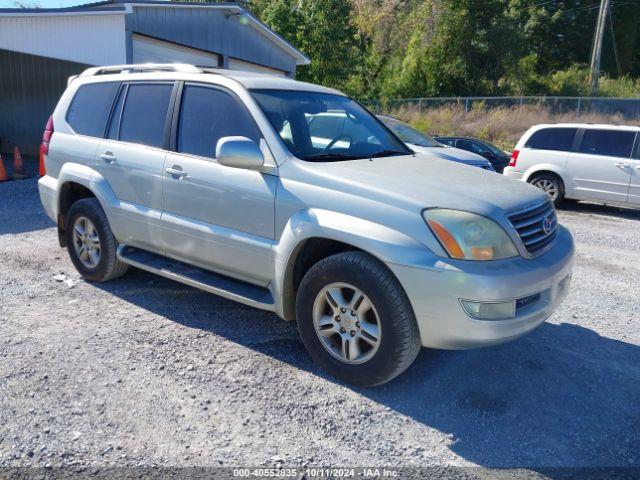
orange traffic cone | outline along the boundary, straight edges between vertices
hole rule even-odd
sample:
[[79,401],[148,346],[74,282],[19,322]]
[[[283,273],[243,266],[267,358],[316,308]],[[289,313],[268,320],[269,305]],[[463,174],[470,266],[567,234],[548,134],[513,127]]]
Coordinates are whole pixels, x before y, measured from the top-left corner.
[[3,182],[8,180],[6,170],[3,163],[2,157],[0,154],[0,182]]
[[15,146],[14,151],[14,160],[13,179],[22,179],[26,178],[26,173],[25,175],[23,163],[20,152],[18,146]]

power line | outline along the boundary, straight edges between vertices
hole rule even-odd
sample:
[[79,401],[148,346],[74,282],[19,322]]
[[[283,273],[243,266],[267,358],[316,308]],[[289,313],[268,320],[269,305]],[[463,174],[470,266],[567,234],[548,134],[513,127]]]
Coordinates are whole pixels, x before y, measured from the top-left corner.
[[[485,30],[486,33],[490,33],[497,30],[509,25],[516,27],[518,27],[530,20],[529,18],[525,18],[514,22],[505,22]],[[597,4],[591,4],[593,5],[584,6],[564,11],[560,11],[560,16],[564,16],[568,14],[583,11],[588,11],[595,10],[601,7]],[[559,0],[552,0],[557,1]]]

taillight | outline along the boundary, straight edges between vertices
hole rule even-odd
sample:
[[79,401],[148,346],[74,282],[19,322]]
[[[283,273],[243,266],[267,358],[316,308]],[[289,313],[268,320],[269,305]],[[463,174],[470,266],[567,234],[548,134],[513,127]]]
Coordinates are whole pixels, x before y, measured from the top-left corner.
[[518,157],[520,152],[519,150],[514,150],[512,153],[509,164],[507,165],[510,167],[515,167],[517,162]]
[[42,176],[46,175],[45,161],[44,156],[49,154],[49,146],[52,135],[54,133],[53,116],[51,116],[47,121],[43,135],[42,142],[40,147],[39,168],[39,175]]

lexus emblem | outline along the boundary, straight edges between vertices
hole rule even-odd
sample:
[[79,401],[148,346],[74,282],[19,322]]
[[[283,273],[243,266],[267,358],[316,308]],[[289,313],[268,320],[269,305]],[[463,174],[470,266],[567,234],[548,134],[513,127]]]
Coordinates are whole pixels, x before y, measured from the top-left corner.
[[546,217],[543,222],[543,230],[546,235],[550,234],[552,230],[553,225],[553,221],[551,217]]

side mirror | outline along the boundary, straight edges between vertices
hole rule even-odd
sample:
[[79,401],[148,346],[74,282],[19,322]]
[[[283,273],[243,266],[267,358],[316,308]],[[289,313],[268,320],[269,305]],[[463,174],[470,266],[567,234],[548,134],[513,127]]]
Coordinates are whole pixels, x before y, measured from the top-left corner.
[[252,140],[248,138],[240,136],[234,136],[232,137],[224,137],[219,140],[216,147],[216,158],[219,164],[231,167],[252,170],[261,170],[264,165],[264,157],[258,145]]

